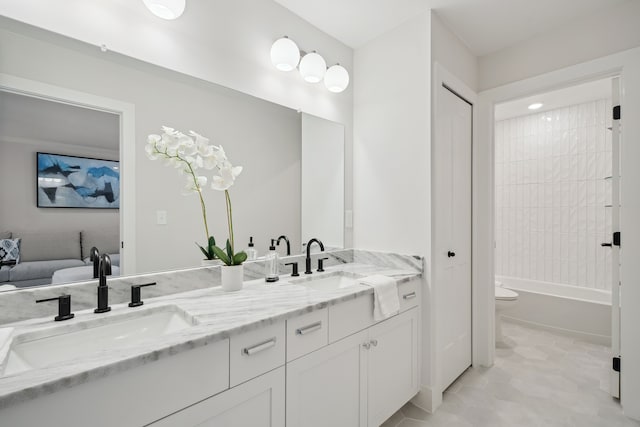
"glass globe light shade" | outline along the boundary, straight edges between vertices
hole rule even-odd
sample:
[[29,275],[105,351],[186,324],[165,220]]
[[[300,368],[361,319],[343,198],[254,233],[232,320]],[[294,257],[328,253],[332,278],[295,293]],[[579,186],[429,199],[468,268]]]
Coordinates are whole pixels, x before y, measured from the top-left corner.
[[312,83],[317,83],[322,80],[326,72],[326,63],[323,57],[314,51],[305,55],[300,62],[299,67],[300,73],[305,81]]
[[182,15],[185,9],[186,4],[186,0],[143,0],[146,7],[154,14],[159,17],[163,19],[170,20],[176,19]]
[[297,66],[300,59],[300,52],[298,47],[295,42],[285,36],[286,37],[281,38],[274,42],[271,48],[271,61],[276,68],[281,71],[291,71]]
[[336,64],[328,69],[324,77],[324,84],[328,90],[334,93],[339,93],[343,91],[348,87],[349,83],[349,73],[345,68],[338,64]]

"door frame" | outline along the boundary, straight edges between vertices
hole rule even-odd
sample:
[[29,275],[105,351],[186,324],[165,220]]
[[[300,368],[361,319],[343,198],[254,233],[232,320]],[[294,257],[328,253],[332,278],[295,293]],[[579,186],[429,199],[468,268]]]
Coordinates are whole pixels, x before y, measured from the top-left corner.
[[[437,91],[442,85],[469,103],[472,108],[471,162],[472,172],[471,176],[472,182],[471,188],[472,196],[471,205],[472,209],[471,234],[471,301],[472,319],[471,323],[472,337],[472,352],[471,357],[472,365],[483,364],[481,355],[482,350],[478,345],[482,343],[478,338],[475,317],[481,312],[476,305],[484,298],[478,292],[475,282],[477,265],[475,261],[477,254],[476,235],[480,227],[473,213],[476,209],[479,201],[475,196],[478,173],[475,160],[478,156],[476,140],[477,136],[477,110],[478,94],[441,64],[435,61],[433,65],[432,94],[432,118],[431,137],[434,141],[436,137],[435,124],[438,119],[437,114],[441,101]],[[423,382],[431,385],[430,390],[425,390],[424,384],[416,403],[420,406],[433,412],[442,402],[442,395],[443,391],[440,375],[441,358],[438,347],[439,328],[447,327],[438,323],[439,313],[442,308],[439,300],[438,285],[434,280],[433,268],[435,255],[430,245],[425,268],[425,276],[429,286],[424,291],[429,302],[423,309],[423,328],[429,328],[427,333],[424,329],[422,333],[423,345],[422,355],[431,355],[428,368],[429,373],[423,373]],[[431,222],[431,229],[438,225]],[[432,162],[437,160],[432,158]]]
[[[483,157],[474,159],[474,165],[486,171],[488,178],[482,184],[474,187],[477,191],[475,196],[486,201],[475,213],[487,227],[490,233],[474,234],[480,240],[474,243],[485,250],[477,253],[476,263],[487,267],[475,270],[474,285],[485,288],[478,292],[486,296],[492,288],[494,264],[493,208],[494,198],[493,177],[494,169],[494,108],[496,104],[589,81],[620,75],[622,87],[621,102],[623,117],[640,117],[640,47],[624,51],[480,92],[478,101],[477,152],[484,153]],[[621,334],[623,367],[621,374],[621,404],[626,415],[640,420],[640,406],[631,403],[640,401],[640,342],[633,336],[640,321],[640,266],[635,259],[640,253],[640,224],[637,220],[640,215],[640,194],[633,185],[625,186],[625,182],[640,182],[640,170],[636,164],[640,157],[640,121],[631,119],[625,122],[622,128],[621,143],[622,156],[621,167],[623,177],[621,183],[621,195],[624,205],[620,212],[620,224],[624,231],[624,240],[621,252],[621,281],[625,287],[623,304],[625,308],[621,315]],[[493,317],[486,306],[484,314],[474,318],[474,327],[481,329],[476,336],[484,342],[478,347],[486,349],[478,354],[488,367],[492,364],[495,356],[494,335],[492,328]]]
[[117,114],[120,118],[119,149],[121,183],[126,181],[126,186],[121,184],[120,194],[121,202],[119,213],[120,221],[121,275],[130,275],[136,273],[136,236],[135,232],[136,206],[136,190],[135,157],[136,146],[135,139],[135,106],[129,103],[74,90],[34,80],[27,79],[7,74],[0,73],[0,89],[10,92],[75,106]]

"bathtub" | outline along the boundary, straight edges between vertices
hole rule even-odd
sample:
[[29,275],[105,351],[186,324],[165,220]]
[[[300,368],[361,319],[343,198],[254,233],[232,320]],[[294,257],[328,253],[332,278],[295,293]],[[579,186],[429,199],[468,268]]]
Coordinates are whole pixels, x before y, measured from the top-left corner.
[[574,336],[597,344],[610,345],[611,341],[611,292],[603,290],[509,277],[496,276],[496,282],[501,282],[504,287],[515,291],[519,294],[518,303],[510,309],[504,311],[503,319],[541,328],[553,330]]

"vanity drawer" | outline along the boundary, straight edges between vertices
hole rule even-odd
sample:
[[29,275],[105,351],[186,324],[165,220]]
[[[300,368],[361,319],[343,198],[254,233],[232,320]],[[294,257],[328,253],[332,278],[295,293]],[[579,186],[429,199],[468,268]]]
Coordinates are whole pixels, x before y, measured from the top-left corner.
[[374,305],[373,294],[364,295],[352,300],[345,301],[329,307],[329,342],[334,342],[359,331],[367,328],[375,323],[373,316],[373,309]]
[[328,308],[318,310],[287,320],[287,361],[290,361],[320,348],[328,344]]
[[251,379],[280,366],[285,363],[285,322],[281,321],[275,324],[241,334],[237,336],[232,336],[230,342],[230,386],[232,387]]
[[417,278],[407,282],[403,283],[398,286],[398,293],[400,305],[400,312],[403,312],[411,308],[418,306],[420,298],[419,288],[421,283],[421,279]]

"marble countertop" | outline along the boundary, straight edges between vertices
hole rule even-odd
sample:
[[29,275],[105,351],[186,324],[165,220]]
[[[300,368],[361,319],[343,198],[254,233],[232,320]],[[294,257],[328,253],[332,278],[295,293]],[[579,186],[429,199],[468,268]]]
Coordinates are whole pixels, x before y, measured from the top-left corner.
[[[372,288],[360,285],[334,290],[317,290],[298,284],[289,283],[290,276],[281,276],[280,281],[270,285],[261,279],[245,282],[242,290],[228,293],[217,287],[201,289],[149,299],[139,308],[129,308],[125,303],[112,306],[112,311],[104,314],[94,314],[92,310],[77,311],[76,318],[62,322],[54,322],[52,317],[27,320],[5,325],[0,329],[0,372],[4,371],[4,364],[12,343],[84,329],[121,321],[126,318],[138,316],[140,312],[151,313],[166,309],[179,311],[194,325],[152,340],[145,340],[119,348],[105,348],[90,355],[15,374],[0,377],[0,409],[11,405],[119,372],[187,350],[225,339],[231,336],[373,292]],[[420,273],[414,270],[382,267],[366,264],[352,263],[327,268],[325,273],[316,273],[309,279],[333,275],[343,272],[354,277],[363,277],[373,274],[382,274],[392,277],[399,283],[419,277]]]

